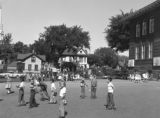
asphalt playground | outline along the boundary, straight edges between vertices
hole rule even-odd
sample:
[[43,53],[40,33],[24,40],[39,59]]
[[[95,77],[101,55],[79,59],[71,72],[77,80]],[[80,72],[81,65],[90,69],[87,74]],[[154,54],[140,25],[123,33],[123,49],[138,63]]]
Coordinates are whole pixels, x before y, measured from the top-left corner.
[[[150,81],[143,83],[137,83],[139,84],[126,80],[113,80],[115,87],[114,97],[117,110],[106,110],[104,106],[106,102],[107,86],[106,80],[100,80],[102,79],[98,80],[97,99],[90,99],[90,92],[89,88],[86,88],[86,98],[84,99],[80,99],[80,81],[67,82],[67,97],[68,103],[66,108],[68,113],[67,118],[159,118],[160,116],[160,82],[156,81]],[[59,104],[48,104],[48,101],[40,101],[40,96],[38,93],[36,96],[37,103],[41,104],[37,107],[30,109],[29,110],[28,105],[19,107],[17,106],[18,96],[18,91],[16,87],[16,85],[19,83],[16,82],[12,83],[13,89],[15,93],[7,95],[6,92],[5,87],[5,83],[0,83],[0,118],[58,118],[59,109],[58,111]],[[25,101],[29,101],[29,83],[26,83],[25,94]],[[48,85],[48,91],[50,94],[50,82],[46,82]],[[90,87],[90,81],[87,81],[87,83]],[[55,84],[58,86],[58,83]]]

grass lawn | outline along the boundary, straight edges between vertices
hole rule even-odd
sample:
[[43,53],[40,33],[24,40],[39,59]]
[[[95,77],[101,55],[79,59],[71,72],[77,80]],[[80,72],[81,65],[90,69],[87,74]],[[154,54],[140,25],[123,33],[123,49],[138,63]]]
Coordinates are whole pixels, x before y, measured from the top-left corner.
[[[86,91],[86,95],[88,96],[84,99],[80,99],[80,82],[78,81],[72,82],[68,82],[67,85],[67,96],[68,102],[67,109],[68,113],[67,118],[159,118],[160,116],[160,82],[152,81],[148,81],[150,82],[136,84],[127,80],[113,80],[113,82],[116,88],[115,89],[114,97],[115,99],[115,103],[117,107],[116,111],[109,110],[105,110],[104,104],[106,103],[106,102],[107,85],[105,80],[98,80],[97,99],[90,99],[90,92],[87,88]],[[48,104],[48,101],[41,101],[39,100],[40,96],[39,94],[36,95],[36,99],[39,104],[40,104],[39,107],[30,109],[26,106],[21,107],[17,107],[18,95],[18,91],[16,87],[15,87],[17,83],[15,81],[13,84],[13,88],[15,92],[15,93],[8,95],[6,94],[6,90],[4,89],[5,83],[0,83],[0,118],[58,118],[58,104]],[[29,99],[29,90],[28,83],[26,84],[25,93],[25,100],[28,101]],[[50,86],[48,86],[48,91],[50,94]],[[87,84],[90,85],[90,81],[87,81]],[[47,84],[50,85],[49,81]]]

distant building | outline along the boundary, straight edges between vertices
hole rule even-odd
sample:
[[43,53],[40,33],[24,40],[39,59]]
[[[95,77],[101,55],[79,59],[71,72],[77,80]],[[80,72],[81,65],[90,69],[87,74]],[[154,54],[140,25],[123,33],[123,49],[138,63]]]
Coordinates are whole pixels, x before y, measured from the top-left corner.
[[160,1],[158,0],[156,0],[156,1],[141,9],[136,11],[123,19],[124,23],[125,21],[129,21],[130,25],[129,24],[130,28],[131,37],[129,45],[129,61],[128,66],[134,68],[136,68],[142,70],[148,70],[152,69],[155,70],[159,70],[160,68]]
[[17,61],[17,68],[19,72],[30,73],[40,73],[42,68],[43,68],[44,64],[45,60],[46,62],[46,57],[43,55],[37,55],[33,53],[30,53],[26,54],[18,54]]
[[84,68],[89,68],[88,62],[87,59],[87,51],[81,48],[77,48],[79,49],[67,49],[63,52],[61,57],[59,58],[59,62],[60,64],[64,62],[72,62],[76,64],[78,64],[79,67]]
[[8,64],[7,68],[7,72],[17,72],[17,62],[15,61],[13,62],[9,64]]

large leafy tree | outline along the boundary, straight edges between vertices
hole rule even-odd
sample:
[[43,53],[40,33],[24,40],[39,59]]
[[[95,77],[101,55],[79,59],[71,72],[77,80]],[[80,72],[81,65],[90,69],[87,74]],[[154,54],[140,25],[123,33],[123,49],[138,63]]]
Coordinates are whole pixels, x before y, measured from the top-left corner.
[[118,58],[117,54],[114,50],[110,48],[107,48],[103,47],[105,48],[100,48],[95,50],[94,55],[98,56],[99,60],[101,61],[100,64],[103,65],[107,65],[113,68],[115,68],[117,66],[118,62]]
[[106,40],[108,43],[109,47],[110,47],[116,50],[116,51],[120,51],[121,52],[125,51],[129,49],[129,44],[130,34],[129,21],[123,21],[123,18],[128,16],[130,14],[134,12],[131,9],[130,13],[125,13],[122,11],[121,10],[121,14],[114,16],[113,16],[108,20],[110,20],[110,24],[108,26],[105,30],[106,36]]
[[[45,50],[47,51],[49,59],[55,61],[53,62],[57,62],[58,57],[61,56],[61,55],[66,48],[71,49],[81,47],[90,48],[90,42],[89,44],[90,39],[89,34],[88,32],[84,31],[83,30],[80,26],[67,27],[67,26],[63,24],[64,25],[53,26],[45,27],[45,31],[44,32],[40,34],[39,41],[34,43],[36,44],[40,43],[41,40],[45,46]],[[37,48],[36,46],[34,47]],[[42,47],[44,46],[39,46]],[[38,49],[34,49],[36,50]]]
[[29,53],[30,51],[29,47],[27,45],[20,41],[19,41],[15,43],[14,46],[14,52],[17,53]]
[[12,36],[10,33],[6,34],[5,34],[2,40],[2,44],[0,46],[0,58],[5,59],[6,64],[10,59],[11,57],[12,59],[13,54],[14,50],[13,52],[13,47],[11,43],[12,41]]
[[88,57],[87,61],[88,59],[88,64],[91,66],[101,66],[102,65],[101,60],[97,55],[93,54],[89,54]]

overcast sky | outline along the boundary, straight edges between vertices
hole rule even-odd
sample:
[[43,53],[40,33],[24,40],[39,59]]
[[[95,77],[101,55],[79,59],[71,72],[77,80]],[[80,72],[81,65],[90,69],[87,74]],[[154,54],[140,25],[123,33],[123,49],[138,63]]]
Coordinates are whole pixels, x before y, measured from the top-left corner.
[[38,40],[39,34],[43,32],[44,32],[44,28],[45,26],[56,25],[66,24],[68,27],[72,26],[77,25],[82,27],[84,31],[88,31],[90,35],[91,41],[91,54],[96,49],[102,47],[106,47],[108,46],[106,41],[105,40],[105,34],[103,33],[105,28],[106,28],[109,23],[109,18],[116,15],[121,13],[120,10],[122,10],[125,12],[129,12],[131,9],[136,10],[145,6],[156,0],[0,0],[1,6],[2,6],[2,10],[4,33],[12,33],[13,38],[13,42],[21,41],[26,44],[29,44],[34,43],[34,40]]

